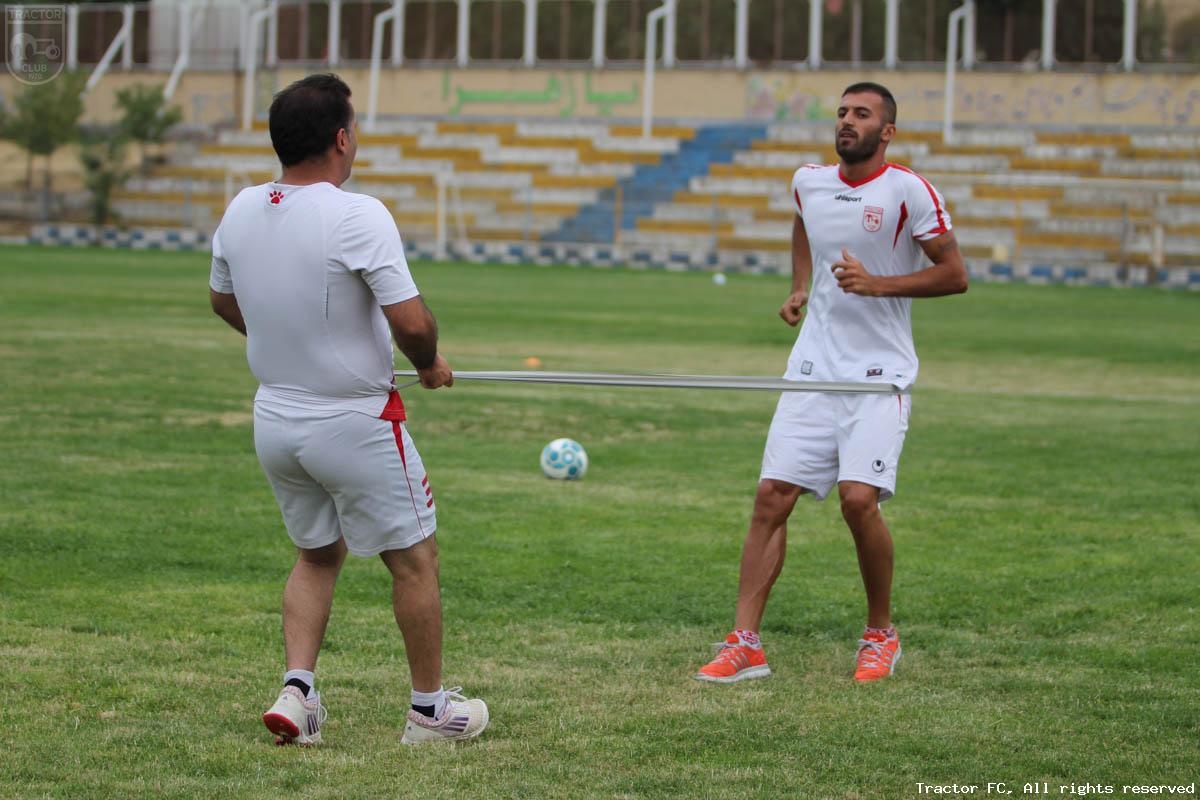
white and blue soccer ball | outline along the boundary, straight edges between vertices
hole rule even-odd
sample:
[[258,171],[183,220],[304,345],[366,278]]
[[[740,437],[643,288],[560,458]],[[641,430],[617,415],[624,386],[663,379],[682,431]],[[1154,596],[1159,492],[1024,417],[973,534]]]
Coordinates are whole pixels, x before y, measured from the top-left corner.
[[588,468],[588,459],[585,449],[577,442],[568,438],[559,438],[552,441],[543,448],[540,460],[542,470],[547,477],[560,480],[575,480],[583,478]]

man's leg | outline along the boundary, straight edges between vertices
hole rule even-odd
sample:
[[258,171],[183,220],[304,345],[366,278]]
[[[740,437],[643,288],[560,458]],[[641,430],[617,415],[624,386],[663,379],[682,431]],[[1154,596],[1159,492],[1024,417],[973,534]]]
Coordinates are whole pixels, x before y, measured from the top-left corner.
[[442,627],[439,581],[438,552],[434,535],[407,549],[385,551],[379,555],[393,576],[393,608],[396,621],[403,635],[414,690],[423,693],[436,693],[441,689]]
[[412,679],[413,709],[408,712],[402,744],[416,744],[470,739],[482,733],[489,723],[489,713],[486,704],[480,698],[469,699],[453,691],[443,691],[441,682],[442,640],[443,633],[440,601],[438,551],[433,535],[406,549],[385,551],[379,554],[393,576],[393,605],[395,617],[403,636]]
[[716,683],[731,683],[743,680],[766,677],[771,674],[758,636],[758,632],[769,594],[782,569],[786,550],[786,521],[803,489],[796,485],[773,479],[762,479],[757,490],[751,522],[743,548],[735,620],[735,629],[726,639],[717,655],[693,676],[698,680]]
[[277,737],[276,744],[316,745],[322,741],[320,729],[325,717],[325,712],[313,685],[313,673],[330,614],[334,587],[347,552],[344,541],[340,537],[335,543],[321,548],[308,549],[300,548],[298,558],[285,586],[283,597],[283,631],[287,669],[285,686],[275,703],[263,716],[263,722]]
[[890,601],[893,570],[893,542],[879,509],[879,489],[868,484],[852,481],[843,481],[839,483],[842,512],[854,538],[868,605],[868,624],[859,645],[856,661],[855,680],[861,682],[875,681],[890,676],[901,653],[899,637],[891,624]]
[[839,487],[842,514],[854,538],[862,578],[867,595],[869,627],[884,629],[891,627],[890,600],[893,571],[893,542],[879,507],[879,488],[867,484],[851,481],[841,481]]
[[755,632],[759,631],[769,594],[782,569],[786,553],[786,522],[799,496],[804,490],[796,485],[772,479],[763,479],[758,486],[749,530],[743,547],[735,621],[735,628]]
[[340,539],[332,545],[315,549],[299,549],[298,559],[285,586],[283,597],[283,629],[287,669],[314,670],[330,614],[334,587],[347,553],[344,541]]

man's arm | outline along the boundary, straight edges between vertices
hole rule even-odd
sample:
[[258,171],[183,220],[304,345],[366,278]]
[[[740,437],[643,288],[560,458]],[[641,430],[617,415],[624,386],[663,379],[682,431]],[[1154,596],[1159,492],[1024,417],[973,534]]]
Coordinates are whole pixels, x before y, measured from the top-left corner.
[[438,331],[436,320],[419,295],[405,301],[381,306],[397,345],[418,373],[422,386],[431,389],[453,385],[453,374],[447,362],[437,353]]
[[811,252],[803,218],[798,213],[794,220],[792,235],[792,255],[793,273],[791,293],[781,308],[779,314],[781,318],[791,326],[798,325],[803,315],[803,309],[807,302],[812,273],[812,263]]
[[918,242],[933,264],[913,274],[898,276],[880,276],[869,273],[864,265],[843,249],[843,258],[832,265],[832,269],[843,292],[874,297],[936,297],[967,292],[968,285],[967,270],[952,230],[936,237]]
[[210,288],[210,303],[214,312],[239,333],[246,336],[246,326],[235,295],[216,292]]

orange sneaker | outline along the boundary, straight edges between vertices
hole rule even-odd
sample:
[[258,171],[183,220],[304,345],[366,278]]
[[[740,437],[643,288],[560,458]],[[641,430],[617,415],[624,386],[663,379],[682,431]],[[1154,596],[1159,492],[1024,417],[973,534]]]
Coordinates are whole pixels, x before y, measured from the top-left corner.
[[740,644],[736,634],[730,632],[714,659],[698,671],[693,677],[697,680],[716,683],[732,683],[744,680],[768,677],[771,673],[762,648],[754,648]]
[[864,633],[863,638],[859,640],[855,680],[859,682],[867,682],[879,680],[891,675],[902,651],[898,634],[889,638],[882,633],[872,632]]

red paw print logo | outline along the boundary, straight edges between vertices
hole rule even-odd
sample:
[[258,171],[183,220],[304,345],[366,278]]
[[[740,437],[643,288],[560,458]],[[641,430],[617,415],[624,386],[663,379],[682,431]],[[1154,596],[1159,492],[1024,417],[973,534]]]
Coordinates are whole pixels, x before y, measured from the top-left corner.
[[270,191],[269,199],[272,204],[279,204],[283,198],[283,193],[277,190]]

